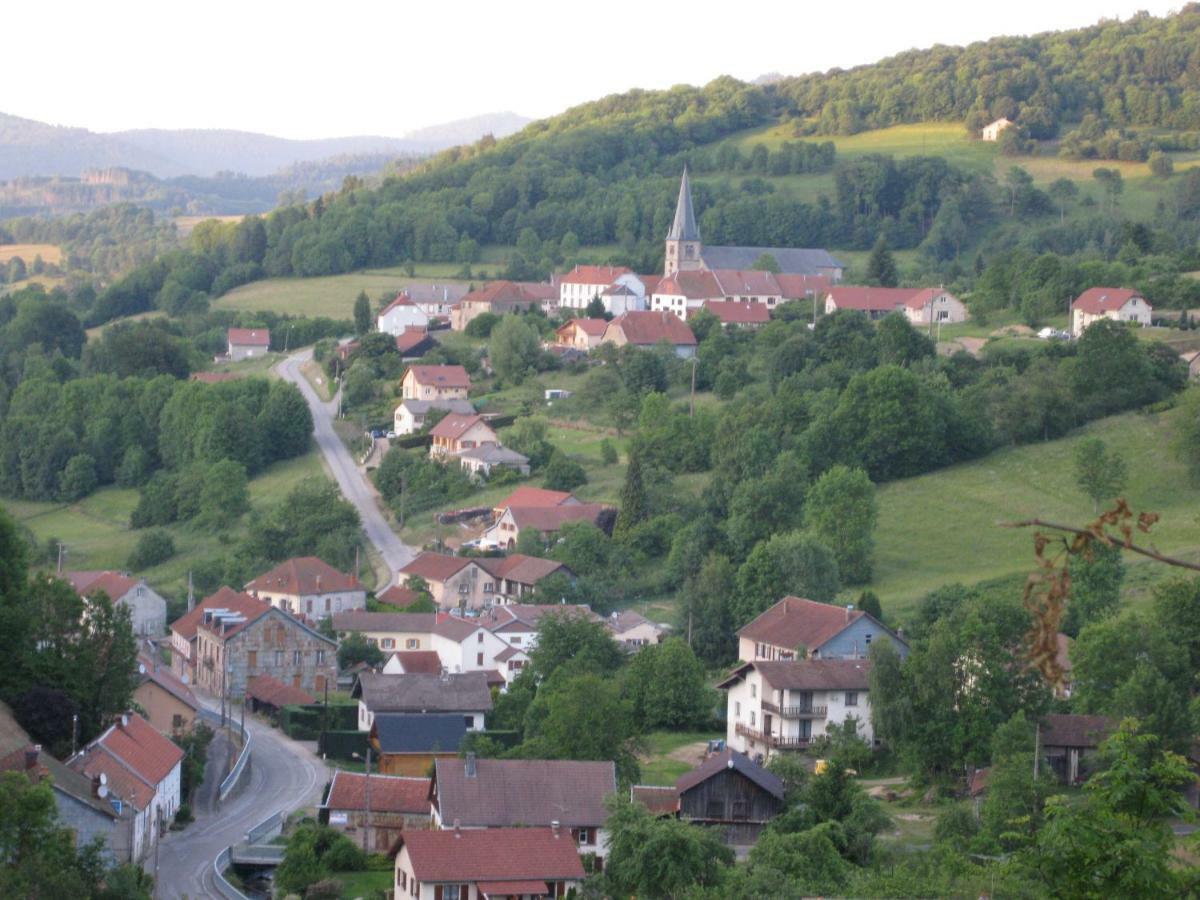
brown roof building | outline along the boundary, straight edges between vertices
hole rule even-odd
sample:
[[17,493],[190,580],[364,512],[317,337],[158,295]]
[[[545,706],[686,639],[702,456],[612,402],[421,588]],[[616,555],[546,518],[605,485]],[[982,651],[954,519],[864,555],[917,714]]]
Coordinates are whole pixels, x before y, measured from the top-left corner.
[[341,572],[314,556],[289,559],[245,585],[245,591],[254,597],[286,611],[314,619],[321,619],[336,612],[366,609],[366,589],[355,576]]
[[179,678],[171,668],[154,657],[142,654],[138,658],[138,684],[133,693],[133,699],[145,713],[148,720],[160,733],[178,738],[190,731],[200,710],[200,704],[186,683]]
[[326,800],[320,808],[320,817],[334,829],[357,839],[366,829],[366,846],[376,852],[386,853],[404,830],[418,830],[428,827],[430,815],[429,777],[402,777],[372,774],[368,775],[335,769]]
[[466,400],[471,384],[470,378],[464,367],[457,365],[414,365],[409,367],[401,381],[402,399],[409,400]]
[[861,658],[867,656],[872,641],[885,636],[903,657],[908,654],[908,645],[899,635],[862,610],[789,596],[782,599],[739,630],[739,658],[743,660],[788,660],[806,656],[812,658]]
[[483,541],[501,548],[511,550],[515,549],[521,529],[534,529],[544,535],[552,535],[561,530],[564,524],[572,522],[588,522],[610,532],[615,515],[609,507],[594,503],[577,503],[551,507],[508,507],[483,534]]
[[643,348],[651,348],[664,342],[673,348],[677,356],[688,358],[695,355],[696,338],[681,318],[671,312],[664,311],[633,311],[625,313],[610,321],[601,343],[611,343],[617,346],[630,345]]

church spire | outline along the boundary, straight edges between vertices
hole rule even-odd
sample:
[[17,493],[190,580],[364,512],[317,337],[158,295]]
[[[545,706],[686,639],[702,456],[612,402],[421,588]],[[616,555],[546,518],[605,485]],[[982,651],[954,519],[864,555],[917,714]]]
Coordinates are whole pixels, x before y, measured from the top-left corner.
[[687,168],[685,163],[679,192],[674,220],[666,240],[699,242],[701,240],[694,214]]

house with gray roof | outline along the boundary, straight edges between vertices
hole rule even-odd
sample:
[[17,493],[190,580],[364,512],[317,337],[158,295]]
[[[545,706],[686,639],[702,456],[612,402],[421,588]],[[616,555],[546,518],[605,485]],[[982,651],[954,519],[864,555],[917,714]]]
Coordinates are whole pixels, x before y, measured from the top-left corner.
[[376,715],[383,713],[453,713],[462,718],[468,730],[483,730],[485,716],[493,707],[487,672],[482,671],[437,674],[427,673],[387,674],[363,671],[351,692],[351,697],[359,702],[358,727],[360,731],[370,731]]

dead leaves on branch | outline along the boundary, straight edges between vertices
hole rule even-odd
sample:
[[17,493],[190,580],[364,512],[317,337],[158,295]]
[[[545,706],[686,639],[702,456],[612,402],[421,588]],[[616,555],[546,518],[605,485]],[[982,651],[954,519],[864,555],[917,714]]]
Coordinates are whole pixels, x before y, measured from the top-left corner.
[[1113,507],[1082,528],[1067,526],[1039,520],[1011,523],[1011,527],[1035,527],[1048,529],[1034,532],[1034,548],[1037,567],[1026,580],[1022,602],[1032,618],[1032,626],[1026,637],[1031,665],[1051,684],[1062,685],[1065,673],[1058,659],[1058,636],[1071,594],[1070,560],[1074,557],[1092,560],[1096,543],[1119,548],[1145,555],[1164,563],[1189,568],[1200,568],[1187,562],[1166,557],[1154,550],[1140,547],[1133,540],[1135,531],[1147,534],[1160,517],[1156,512],[1134,513],[1124,499],[1118,499]]

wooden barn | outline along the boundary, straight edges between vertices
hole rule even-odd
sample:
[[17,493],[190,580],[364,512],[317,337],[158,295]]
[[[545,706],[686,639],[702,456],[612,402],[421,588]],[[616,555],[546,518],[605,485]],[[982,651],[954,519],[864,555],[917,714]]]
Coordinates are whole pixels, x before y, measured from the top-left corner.
[[679,818],[696,824],[721,827],[724,843],[733,846],[754,844],[766,823],[782,811],[784,804],[784,786],[782,780],[743,754],[727,749],[711,756],[697,768],[681,776],[676,782]]

